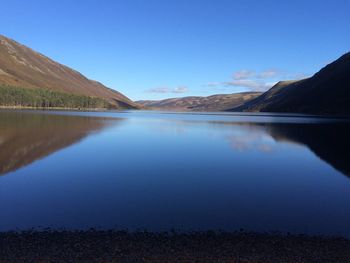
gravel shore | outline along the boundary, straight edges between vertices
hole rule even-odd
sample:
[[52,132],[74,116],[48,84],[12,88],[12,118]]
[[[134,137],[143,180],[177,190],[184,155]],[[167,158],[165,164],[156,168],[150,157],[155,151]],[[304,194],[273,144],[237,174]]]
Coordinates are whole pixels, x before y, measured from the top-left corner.
[[314,237],[302,235],[264,234],[239,232],[235,233],[213,232],[167,233],[138,232],[134,233],[123,231],[102,231],[91,230],[87,231],[44,231],[10,232],[0,233],[0,262],[153,262],[210,262],[279,263],[301,263],[312,262],[317,263],[350,262],[350,240],[341,238],[321,237]]

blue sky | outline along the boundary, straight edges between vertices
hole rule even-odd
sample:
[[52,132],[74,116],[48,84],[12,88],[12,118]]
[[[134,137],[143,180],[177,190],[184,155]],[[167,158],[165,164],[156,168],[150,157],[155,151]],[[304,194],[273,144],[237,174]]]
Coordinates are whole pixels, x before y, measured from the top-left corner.
[[134,100],[199,95],[203,96],[220,93],[230,93],[253,90],[264,90],[278,80],[300,78],[311,75],[327,64],[350,50],[350,0],[344,0],[302,0],[287,1],[219,0],[160,0],[70,1],[66,0],[54,1],[33,0],[29,1],[12,0],[1,2],[0,33],[16,40],[58,61],[79,71],[88,77],[120,91]]

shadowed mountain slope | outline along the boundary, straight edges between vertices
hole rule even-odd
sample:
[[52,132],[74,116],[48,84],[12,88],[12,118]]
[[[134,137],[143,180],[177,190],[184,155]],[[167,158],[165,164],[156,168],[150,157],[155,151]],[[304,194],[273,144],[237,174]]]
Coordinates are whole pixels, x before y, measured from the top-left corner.
[[271,112],[309,113],[312,114],[339,114],[350,115],[350,53],[347,53],[337,60],[322,69],[312,77],[297,81],[283,81],[278,83],[269,90],[260,96],[240,106],[230,109],[233,111]]

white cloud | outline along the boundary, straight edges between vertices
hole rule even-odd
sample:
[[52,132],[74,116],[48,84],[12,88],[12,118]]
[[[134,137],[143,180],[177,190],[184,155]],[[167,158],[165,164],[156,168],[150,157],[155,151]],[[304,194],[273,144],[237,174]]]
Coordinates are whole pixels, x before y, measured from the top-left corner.
[[256,72],[252,70],[243,70],[237,71],[232,74],[232,78],[235,80],[239,80],[256,79],[265,79],[279,77],[277,76],[281,75],[281,71],[280,71],[276,69],[268,69],[260,72]]
[[202,86],[207,87],[214,87],[223,86],[221,82],[212,82],[208,83]]
[[236,80],[225,82],[222,83],[223,86],[227,86],[242,87],[250,89],[248,90],[260,91],[264,91],[270,88],[273,84],[255,80],[244,79],[242,80]]
[[154,93],[169,93],[170,91],[168,87],[158,87],[154,88],[147,90],[147,92]]
[[237,71],[232,74],[233,79],[236,80],[241,80],[251,78],[255,76],[255,72],[254,71],[246,70],[239,70],[241,71]]
[[282,74],[281,73],[279,70],[273,69],[268,69],[263,71],[256,75],[258,76],[255,77],[263,79],[274,78]]
[[266,91],[278,82],[278,80],[284,79],[287,75],[280,70],[276,69],[267,69],[267,70],[256,72],[252,70],[241,70],[237,71],[232,74],[232,80],[228,81],[220,82],[211,82],[204,86],[208,87],[238,87],[247,89],[251,91]]
[[188,92],[188,88],[185,86],[179,86],[174,88],[164,87],[158,87],[147,90],[147,92],[154,93],[184,93]]
[[172,93],[184,93],[188,92],[188,88],[185,86],[178,86],[180,87],[176,87],[176,88],[172,90]]

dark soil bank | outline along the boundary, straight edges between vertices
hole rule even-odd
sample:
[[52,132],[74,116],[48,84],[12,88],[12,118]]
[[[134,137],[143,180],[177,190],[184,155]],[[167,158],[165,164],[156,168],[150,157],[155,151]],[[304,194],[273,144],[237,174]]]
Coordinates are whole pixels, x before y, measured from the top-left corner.
[[93,230],[77,232],[64,231],[14,232],[0,233],[0,262],[163,262],[228,262],[263,263],[267,262],[290,263],[296,263],[313,262],[318,263],[327,262],[350,262],[350,240],[339,238],[330,238],[272,234],[199,232],[187,233],[156,233],[142,232],[134,233],[110,231],[98,231]]

